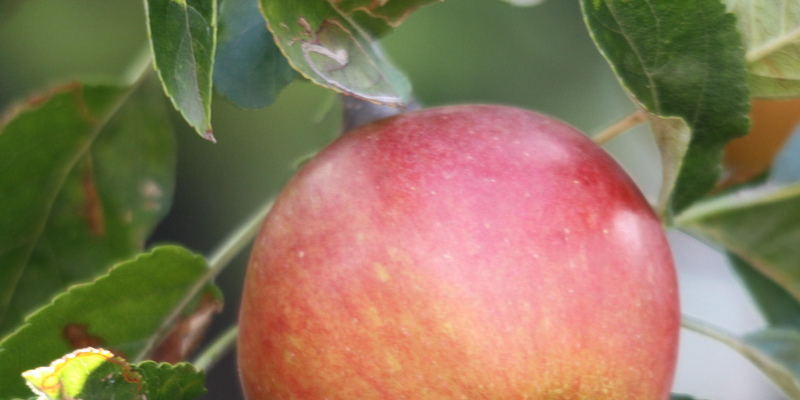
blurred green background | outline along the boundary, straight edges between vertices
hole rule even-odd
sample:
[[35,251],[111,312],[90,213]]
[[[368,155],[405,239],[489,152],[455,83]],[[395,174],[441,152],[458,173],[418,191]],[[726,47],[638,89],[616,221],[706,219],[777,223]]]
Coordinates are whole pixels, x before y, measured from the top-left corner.
[[[593,44],[580,16],[578,1],[550,0],[537,7],[517,8],[496,0],[452,0],[420,9],[382,42],[390,56],[412,81],[416,96],[425,107],[462,103],[497,103],[533,109],[559,118],[592,135],[635,109]],[[307,82],[297,81],[284,91],[274,105],[262,110],[241,110],[220,96],[214,97],[213,122],[217,145],[202,140],[173,112],[172,118],[179,144],[177,187],[172,211],[156,232],[153,242],[175,242],[206,255],[270,195],[275,194],[294,172],[295,161],[325,145],[337,136],[341,119],[336,95]],[[69,1],[35,0],[0,0],[0,108],[5,108],[35,92],[72,79],[103,80],[119,77],[147,41],[142,1],[73,0]],[[644,129],[637,129],[605,146],[626,168],[651,200],[656,197],[660,178],[659,159],[651,138]],[[224,313],[216,320],[210,335],[235,322],[238,296],[248,254],[241,255],[218,279],[228,298]],[[209,399],[237,399],[239,390],[233,357],[229,356],[208,376]]]

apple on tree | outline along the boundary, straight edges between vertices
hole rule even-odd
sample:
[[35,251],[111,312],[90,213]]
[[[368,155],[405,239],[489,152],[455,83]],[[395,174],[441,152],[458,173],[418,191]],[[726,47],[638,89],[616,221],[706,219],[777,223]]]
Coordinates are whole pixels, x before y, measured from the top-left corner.
[[243,385],[248,400],[307,399],[606,399],[667,400],[674,373],[680,320],[675,269],[662,226],[633,182],[608,154],[575,129],[546,116],[508,107],[475,105],[422,110],[385,119],[347,133],[304,166],[279,196],[255,243],[246,278],[241,306],[238,355]]

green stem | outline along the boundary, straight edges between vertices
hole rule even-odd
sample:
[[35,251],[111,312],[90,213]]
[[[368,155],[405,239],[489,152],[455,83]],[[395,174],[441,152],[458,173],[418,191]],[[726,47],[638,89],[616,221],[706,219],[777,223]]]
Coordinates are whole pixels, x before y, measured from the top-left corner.
[[270,199],[258,210],[254,213],[227,238],[208,258],[211,269],[212,278],[219,274],[229,262],[247,246],[259,231],[262,221],[273,206],[274,199]]
[[273,205],[275,199],[270,199],[231,234],[208,258],[210,268],[203,277],[197,281],[181,300],[170,315],[164,320],[158,331],[144,347],[134,360],[140,361],[146,358],[169,330],[192,299],[228,265],[230,261],[244,249],[258,233],[262,221]]
[[230,327],[218,337],[199,355],[195,359],[192,363],[198,370],[208,371],[221,359],[230,351],[234,348],[238,337],[239,330],[237,325],[235,325]]

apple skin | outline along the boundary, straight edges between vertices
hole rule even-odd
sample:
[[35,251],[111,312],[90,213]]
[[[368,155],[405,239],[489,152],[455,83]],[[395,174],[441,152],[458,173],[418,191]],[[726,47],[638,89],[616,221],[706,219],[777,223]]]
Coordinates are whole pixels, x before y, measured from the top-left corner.
[[487,399],[621,399],[652,400],[668,398],[675,367],[680,319],[675,269],[662,226],[635,185],[609,155],[578,131],[549,117],[509,107],[476,105],[446,107],[413,112],[379,121],[345,134],[304,166],[280,194],[255,243],[246,276],[240,313],[238,359],[243,388],[248,400]]

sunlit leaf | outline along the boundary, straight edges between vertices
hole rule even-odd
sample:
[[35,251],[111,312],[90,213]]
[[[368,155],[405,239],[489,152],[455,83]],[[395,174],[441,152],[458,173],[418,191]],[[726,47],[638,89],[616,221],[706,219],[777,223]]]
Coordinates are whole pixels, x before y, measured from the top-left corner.
[[307,78],[320,85],[358,98],[395,107],[403,107],[409,100],[411,90],[409,82],[390,62],[365,31],[326,0],[309,0],[301,2],[288,2],[273,0],[260,0],[262,10],[277,43],[293,67]]
[[131,94],[129,88],[74,83],[34,98],[16,107],[0,125],[0,285],[0,338],[19,325],[26,314],[47,302],[70,284],[88,279],[108,270],[113,263],[132,256],[142,250],[146,239],[170,206],[174,183],[175,145],[173,135],[165,114],[163,98],[158,87],[146,84]]
[[186,363],[176,365],[160,364],[150,361],[139,364],[129,364],[128,361],[104,349],[86,348],[77,350],[54,361],[48,366],[26,371],[22,374],[34,392],[49,399],[56,400],[89,399],[142,400],[189,400],[201,397],[206,391],[204,387],[205,374]]
[[737,16],[737,25],[742,33],[748,64],[748,70],[751,75],[751,89],[753,97],[777,97],[800,96],[800,2],[789,0],[764,1],[760,0],[724,0],[729,10]]
[[134,370],[127,361],[104,349],[85,348],[73,352],[52,362],[49,366],[41,367],[23,372],[23,376],[32,390],[39,395],[52,400],[97,399],[143,400],[144,389],[141,375]]
[[225,0],[221,4],[220,15],[219,40],[214,69],[214,83],[220,93],[239,106],[245,108],[261,108],[270,105],[277,97],[281,90],[296,78],[297,74],[280,51],[267,27],[264,19],[258,8],[258,0]]
[[[87,347],[104,348],[125,359],[136,361],[147,358],[159,340],[177,308],[199,283],[207,277],[208,269],[205,259],[179,247],[164,246],[114,267],[110,272],[91,283],[74,286],[28,318],[24,326],[0,342],[0,399],[27,396],[28,392],[20,373],[44,365],[76,349]],[[219,290],[208,284],[195,298],[194,304],[200,304],[203,297],[219,298]]]
[[721,150],[726,142],[748,132],[747,114],[749,102],[744,55],[734,16],[726,13],[724,6],[716,0],[682,0],[655,2],[612,0],[581,0],[584,16],[592,37],[626,89],[630,91],[641,106],[653,115],[652,120],[662,154],[666,178],[660,211],[668,217],[677,214],[710,191],[720,175]]
[[189,124],[205,139],[215,141],[211,127],[211,108],[213,64],[216,45],[216,0],[146,0],[148,27],[156,67],[167,95]]

